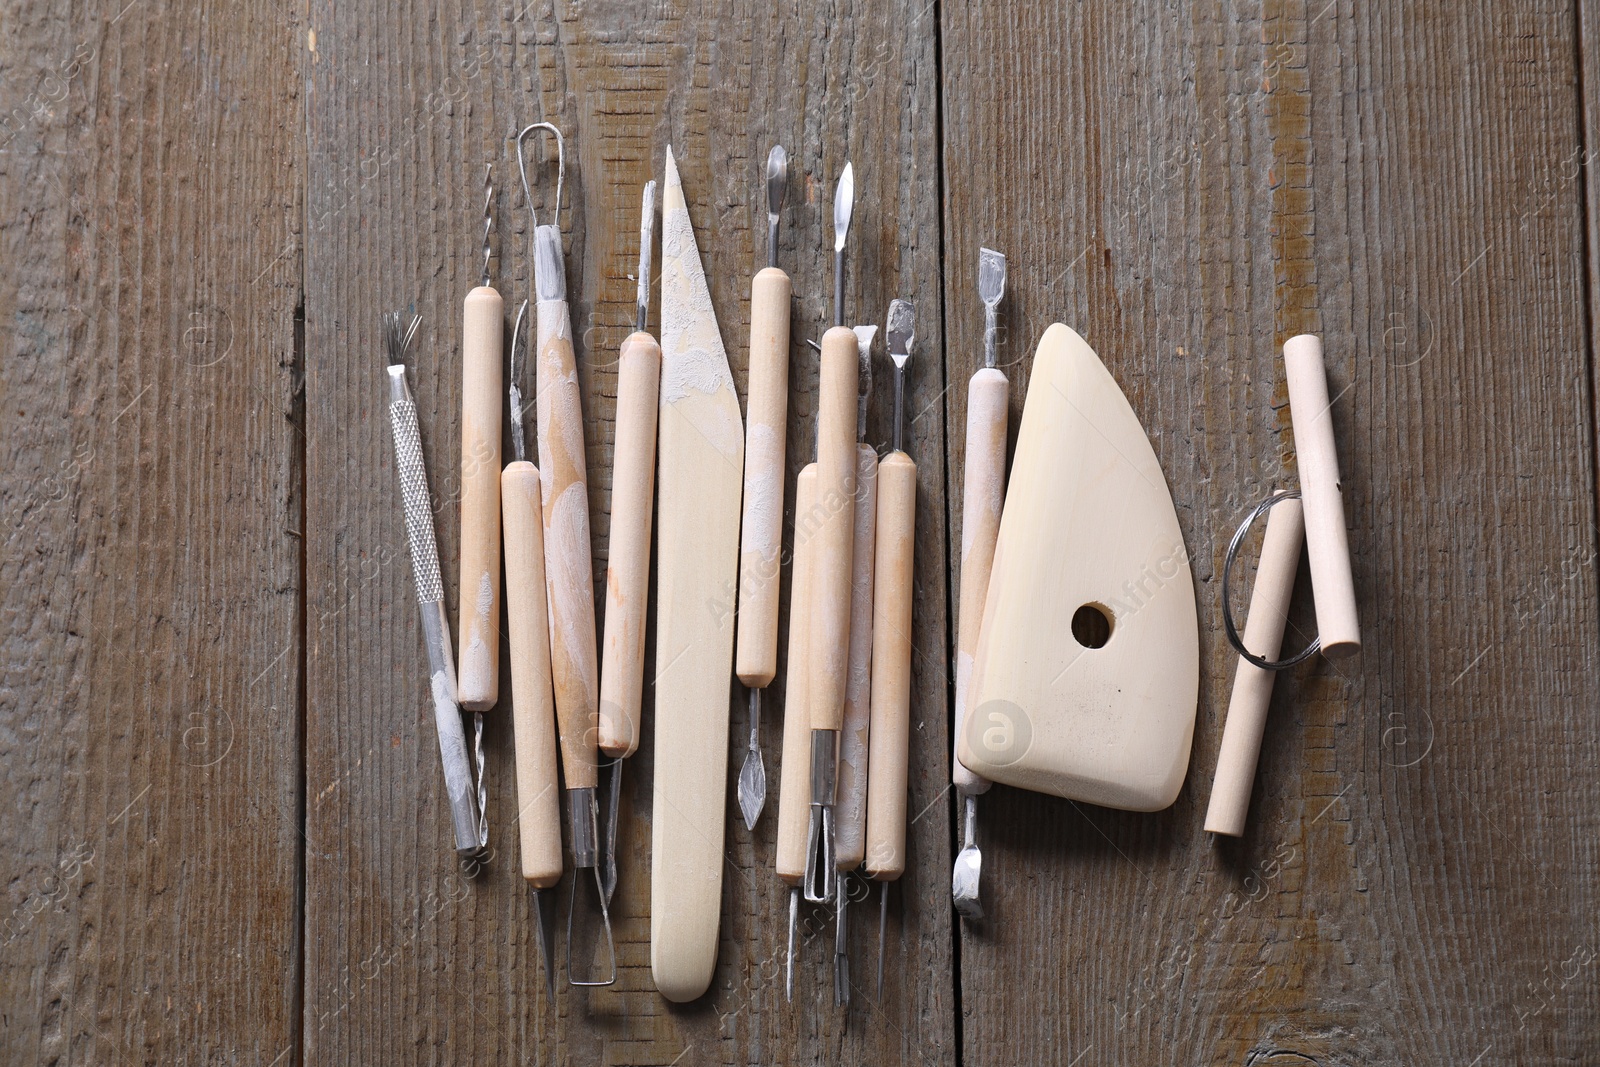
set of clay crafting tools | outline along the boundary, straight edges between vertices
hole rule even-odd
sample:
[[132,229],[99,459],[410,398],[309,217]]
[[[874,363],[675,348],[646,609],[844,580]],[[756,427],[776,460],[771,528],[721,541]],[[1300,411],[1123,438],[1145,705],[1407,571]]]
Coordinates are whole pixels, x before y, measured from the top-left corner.
[[[514,138],[530,218],[533,295],[521,303],[504,353],[505,303],[491,284],[494,188],[486,171],[482,278],[462,306],[459,675],[453,658],[417,421],[404,370],[418,319],[387,315],[389,410],[456,849],[464,861],[482,862],[488,842],[482,718],[498,703],[502,563],[511,678],[521,874],[530,887],[548,993],[555,997],[556,889],[565,874],[559,797],[565,794],[572,869],[566,911],[566,978],[572,986],[608,986],[618,975],[612,920],[624,764],[640,746],[647,684],[654,692],[649,954],[656,990],[673,1002],[697,999],[709,989],[718,957],[732,676],[750,704],[736,799],[749,830],[765,810],[768,775],[761,742],[762,693],[777,680],[793,282],[777,264],[790,161],[781,146],[766,158],[767,265],[750,280],[748,419],[743,418],[675,155],[667,147],[661,189],[660,342],[648,329],[658,185],[642,187],[634,327],[617,352],[616,417],[603,635],[597,635],[584,428],[561,238],[566,146],[556,126],[535,122]],[[998,364],[999,310],[1006,293],[1006,257],[980,248],[976,287],[984,313],[982,364],[968,382],[950,767],[963,838],[950,883],[957,915],[983,920],[977,800],[994,782],[1116,808],[1150,812],[1172,804],[1188,771],[1199,689],[1199,623],[1188,553],[1157,454],[1117,382],[1082,336],[1057,323],[1039,339],[1007,481],[1009,380]],[[856,200],[855,171],[846,161],[833,185],[833,318],[818,351],[815,457],[797,477],[774,867],[788,891],[786,996],[792,999],[800,900],[834,907],[833,1002],[850,1003],[850,879],[879,882],[877,988],[882,991],[890,883],[905,873],[917,465],[904,449],[906,381],[917,337],[911,301],[892,301],[880,335],[894,369],[893,446],[881,459],[867,432],[879,326],[847,324],[845,264]],[[1312,655],[1349,656],[1361,647],[1321,342],[1303,334],[1283,346],[1302,484],[1259,503],[1236,531],[1222,565],[1223,630],[1240,655],[1206,826],[1214,834],[1242,835],[1275,672]],[[1303,540],[1309,556],[1320,638],[1289,659],[1278,658]],[[1238,634],[1228,598],[1233,565],[1254,523],[1269,514],[1247,626]],[[552,162],[529,165],[527,142],[554,143],[555,183],[535,180]],[[502,396],[510,425],[512,461],[501,468]],[[475,771],[461,713],[473,712]],[[654,662],[646,664],[646,630],[654,610]],[[738,609],[717,609],[733,589]]]

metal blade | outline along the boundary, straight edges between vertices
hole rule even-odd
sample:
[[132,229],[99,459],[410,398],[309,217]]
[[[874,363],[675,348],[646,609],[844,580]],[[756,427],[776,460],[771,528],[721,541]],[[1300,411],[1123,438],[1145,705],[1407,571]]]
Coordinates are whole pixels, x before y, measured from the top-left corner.
[[508,397],[509,414],[512,428],[513,458],[517,461],[526,461],[527,455],[523,416],[524,408],[520,386],[526,362],[526,322],[529,303],[524,299],[519,309],[515,323],[511,346]]
[[915,337],[914,307],[911,301],[903,299],[896,299],[891,302],[887,317],[887,345],[889,353],[896,367],[904,367],[911,355]]
[[646,181],[642,194],[640,236],[640,249],[637,280],[636,313],[636,329],[643,332],[647,325],[652,262],[656,184],[654,180]]
[[780,145],[775,145],[769,154],[766,171],[769,225],[776,223],[786,196],[788,156],[785,149]]
[[554,901],[546,898],[552,893],[547,889],[532,888],[532,896],[537,932],[546,980],[549,1003],[554,1007],[555,1001],[555,972],[554,953],[555,931],[555,910]]
[[833,206],[834,230],[834,249],[836,253],[843,251],[853,212],[854,196],[853,165],[848,161],[837,183]]
[[738,780],[738,800],[747,830],[753,830],[763,810],[766,797],[767,785],[763,756],[759,740],[760,708],[760,689],[750,689],[750,715],[751,721],[747,754]]
[[976,796],[963,796],[964,845],[956,859],[952,876],[952,892],[954,905],[958,913],[970,920],[979,920],[984,918],[979,896],[982,857],[976,843]]
[[980,251],[978,286],[981,301],[986,305],[995,305],[1003,298],[1006,284],[1006,258],[1003,254],[982,246]]

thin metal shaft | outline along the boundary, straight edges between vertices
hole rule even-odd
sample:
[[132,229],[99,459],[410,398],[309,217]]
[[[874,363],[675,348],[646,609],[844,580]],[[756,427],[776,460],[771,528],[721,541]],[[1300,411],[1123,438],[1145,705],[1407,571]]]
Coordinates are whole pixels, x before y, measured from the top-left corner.
[[786,968],[786,1002],[792,1002],[795,950],[795,940],[801,888],[797,885],[791,887],[789,897],[789,907]]
[[844,326],[844,311],[843,307],[844,289],[844,253],[842,248],[835,253],[834,326]]
[[880,881],[880,917],[878,939],[878,953],[876,983],[876,996],[881,1002],[883,989],[884,963],[888,909],[888,891],[889,881]]
[[849,972],[847,942],[848,872],[840,871],[836,877],[835,899],[836,903],[836,920],[834,966],[834,989],[836,1006],[844,1006],[849,1004]]
[[491,280],[490,268],[491,252],[490,236],[492,231],[492,221],[491,210],[493,199],[492,164],[486,164],[484,188],[485,196],[483,208],[484,229],[483,234],[483,252],[482,287],[489,287]]

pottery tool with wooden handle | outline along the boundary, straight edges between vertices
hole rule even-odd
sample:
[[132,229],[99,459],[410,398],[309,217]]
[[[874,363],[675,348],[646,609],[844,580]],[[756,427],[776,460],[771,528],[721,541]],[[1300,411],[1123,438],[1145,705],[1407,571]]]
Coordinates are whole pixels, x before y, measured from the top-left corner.
[[491,171],[486,166],[483,213],[483,263],[481,284],[470,292],[464,301],[462,454],[460,502],[459,671],[457,696],[462,707],[474,713],[474,750],[478,781],[478,806],[481,820],[487,820],[483,712],[494,706],[498,697],[500,589],[500,498],[498,481],[501,462],[501,440],[499,406],[502,368],[503,300],[490,283],[493,186]]
[[[985,310],[984,366],[972,376],[968,392],[955,698],[956,738],[966,729],[971,668],[977,650],[984,607],[1004,500],[1009,390],[1008,378],[997,367],[998,308],[1006,286],[1006,259],[1001,253],[981,247],[977,287]],[[976,797],[987,790],[990,783],[967,768],[952,750],[952,778],[963,803],[963,845],[952,870],[952,896],[957,913],[969,919],[981,919],[981,856],[976,839]]]
[[600,690],[599,748],[608,757],[605,841],[601,864],[602,893],[609,904],[616,885],[616,848],[623,762],[639,744],[649,570],[657,415],[660,394],[661,348],[647,328],[656,183],[648,180],[642,193],[635,331],[624,340],[619,357],[609,562],[606,583],[606,608]]
[[464,866],[475,865],[487,845],[487,824],[473,795],[472,776],[457,696],[458,689],[445,609],[431,505],[415,408],[407,383],[404,359],[421,320],[398,311],[384,315],[388,360],[388,405],[414,582],[424,636],[443,772],[450,805],[457,854]]
[[867,795],[865,867],[870,878],[880,883],[877,991],[881,1000],[887,919],[888,884],[904,873],[910,717],[910,686],[916,467],[902,446],[904,382],[914,343],[914,310],[910,301],[898,299],[891,302],[886,329],[889,353],[895,365],[894,450],[878,464],[872,636],[869,781]]
[[766,800],[766,774],[760,746],[761,691],[776,677],[787,408],[791,283],[788,275],[777,266],[778,227],[787,184],[787,154],[781,145],[772,148],[765,171],[768,206],[768,266],[756,274],[751,284],[748,407],[745,453],[736,657],[736,673],[749,691],[749,745],[738,781],[738,801],[747,829],[754,830]]
[[[537,447],[539,461],[552,675],[575,869],[568,911],[568,979],[573,985],[608,985],[615,981],[615,955],[608,910],[599,869],[597,782],[597,659],[583,424],[558,219],[564,176],[564,142],[559,130],[550,123],[533,123],[518,133],[517,151],[524,192],[532,219],[537,345],[536,373]],[[580,952],[571,935],[583,870],[592,870],[610,963],[608,977],[577,979],[576,961],[582,954],[592,962],[592,953]],[[539,129],[553,134],[557,144],[558,181],[548,224],[540,225],[523,154],[523,140]]]
[[1044,333],[1035,358],[1001,523],[970,690],[968,727],[957,738],[959,758],[970,770],[993,781],[1115,808],[1152,812],[1172,804],[1186,774],[1197,706],[1199,671],[1198,627],[1192,576],[1174,505],[1152,446],[1121,390],[1091,348],[1071,329],[1056,323]]
[[799,904],[806,867],[807,822],[810,799],[809,755],[810,743],[808,651],[810,638],[809,613],[812,585],[817,475],[815,462],[804,467],[797,478],[788,650],[778,807],[776,866],[778,875],[789,887],[786,977],[786,1000],[792,1000],[795,940]]
[[854,495],[852,519],[852,560],[847,683],[842,728],[839,737],[834,825],[836,882],[835,979],[835,1005],[842,1006],[849,1003],[847,932],[848,876],[864,861],[871,715],[871,669],[873,646],[874,539],[876,522],[878,459],[875,449],[866,442],[867,413],[871,390],[871,353],[877,326],[854,326],[858,342],[859,373]]
[[[1236,672],[1205,823],[1206,831],[1236,837],[1244,832],[1255,772],[1276,673],[1241,657]],[[1243,639],[1244,646],[1254,656],[1271,662],[1279,656],[1305,529],[1302,507],[1297,493],[1278,493],[1264,502],[1250,517],[1252,521],[1264,510],[1270,509]],[[1245,523],[1236,534],[1229,550],[1230,561],[1252,522]]]
[[844,249],[853,211],[854,194],[853,167],[847,162],[838,182],[834,199],[835,325],[824,334],[820,361],[817,442],[818,498],[822,511],[816,538],[811,614],[809,701],[812,735],[812,770],[805,895],[810,902],[831,902],[835,885],[833,809],[835,802],[837,738],[842,725],[848,668],[855,434],[859,371],[857,337],[843,324]]
[[1315,604],[1319,644],[1322,654],[1329,659],[1344,659],[1360,652],[1361,642],[1352,572],[1322,345],[1317,335],[1303,334],[1287,339],[1283,352],[1304,506],[1305,538]]
[[506,580],[506,597],[513,694],[513,720],[522,875],[530,888],[550,1002],[555,998],[553,902],[548,899],[562,874],[555,710],[551,678],[544,560],[540,472],[528,459],[523,424],[524,407],[520,387],[525,364],[527,301],[521,303],[512,338],[508,398],[514,457],[501,474]]
[[651,959],[656,986],[667,999],[681,1003],[701,996],[709,986],[716,960],[722,873],[730,690],[735,626],[732,615],[715,607],[737,580],[744,443],[740,410],[675,161],[669,146],[664,186],[661,339],[663,358],[659,427],[655,701],[656,721],[652,840]]

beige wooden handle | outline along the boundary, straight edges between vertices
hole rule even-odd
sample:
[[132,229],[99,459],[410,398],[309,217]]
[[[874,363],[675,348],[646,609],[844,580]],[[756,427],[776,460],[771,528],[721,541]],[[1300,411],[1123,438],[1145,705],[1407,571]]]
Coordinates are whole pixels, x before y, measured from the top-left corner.
[[660,389],[661,347],[650,334],[640,331],[628,336],[620,349],[613,468],[612,502],[599,714],[599,747],[610,757],[625,757],[633,754],[639,743],[650,554],[656,431]]
[[[1004,498],[1009,386],[1006,376],[995,368],[984,368],[975,373],[969,384],[966,432],[955,700],[956,738],[965,730],[972,667],[977,652]],[[970,770],[952,753],[952,781],[963,794],[979,795],[989,789],[990,782]]]
[[789,276],[777,267],[766,267],[754,277],[751,290],[748,408],[743,494],[736,664],[736,674],[745,685],[762,689],[776,677],[784,485],[791,285]]
[[1322,345],[1318,336],[1303,333],[1284,342],[1284,357],[1304,508],[1305,534],[1322,655],[1332,659],[1343,659],[1361,651],[1357,610]]
[[859,354],[856,335],[846,327],[833,327],[824,334],[819,378],[817,488],[819,528],[816,532],[809,657],[810,712],[813,730],[839,730],[842,725],[848,665],[854,467],[859,375]]
[[501,296],[491,287],[475,287],[464,301],[462,450],[460,508],[459,662],[458,693],[460,703],[466,710],[481,711],[494,707],[498,697],[500,590],[500,505],[503,303]]
[[522,876],[536,888],[548,888],[560,880],[562,868],[555,718],[549,651],[549,634],[544,569],[540,474],[533,464],[521,460],[508,465],[501,475],[502,515],[504,530],[507,611],[513,703],[513,719]]
[[[1261,742],[1276,674],[1239,658],[1205,824],[1206,831],[1237,837],[1243,834]],[[1252,654],[1272,662],[1279,656],[1305,529],[1301,500],[1292,498],[1277,503],[1269,513],[1242,642]]]
[[809,610],[812,589],[815,528],[811,518],[817,502],[817,468],[815,463],[807,465],[797,477],[795,522],[782,748],[780,772],[776,856],[776,868],[780,877],[790,884],[798,884],[804,877],[810,800],[810,741],[808,649],[810,639]]
[[537,364],[538,453],[542,479],[546,574],[550,618],[552,670],[566,788],[572,789],[596,786],[597,698],[596,632],[582,412],[567,303],[563,300],[548,300],[537,304],[538,353]]
[[892,453],[879,464],[877,479],[877,512],[874,581],[874,609],[866,869],[874,880],[894,880],[904,872],[910,718],[911,665],[916,491],[916,464],[903,452]]
[[856,488],[853,518],[850,634],[843,728],[839,736],[834,823],[836,869],[851,872],[864,860],[869,763],[873,634],[874,567],[878,461],[876,452],[871,445],[858,444],[856,454]]

